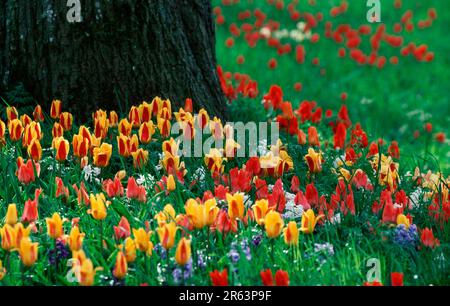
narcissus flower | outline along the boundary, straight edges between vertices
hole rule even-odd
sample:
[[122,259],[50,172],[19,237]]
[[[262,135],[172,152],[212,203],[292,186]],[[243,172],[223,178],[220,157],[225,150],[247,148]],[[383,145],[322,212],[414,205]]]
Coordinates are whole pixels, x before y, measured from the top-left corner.
[[53,100],[51,106],[50,113],[50,117],[53,119],[58,119],[62,111],[62,104],[60,100]]
[[266,214],[266,216],[264,220],[265,229],[266,233],[269,238],[275,238],[279,236],[283,230],[284,222],[279,212],[271,211]]
[[177,247],[176,252],[175,258],[177,263],[181,266],[185,266],[189,261],[191,257],[191,241],[183,237],[179,242]]
[[301,231],[306,234],[311,234],[313,233],[318,221],[324,217],[323,215],[320,215],[316,217],[314,211],[310,209],[303,213],[302,219],[300,231]]
[[174,245],[175,241],[175,236],[178,228],[175,222],[165,223],[162,227],[159,227],[156,229],[161,245],[167,250],[171,249]]
[[125,278],[128,270],[128,266],[127,262],[126,257],[122,251],[121,251],[117,254],[115,266],[113,272],[114,277],[120,280]]
[[29,267],[31,267],[37,261],[38,257],[38,243],[32,243],[30,237],[26,237],[22,239],[21,240],[19,248],[19,252],[20,258],[24,266]]
[[18,219],[17,210],[16,204],[9,204],[7,210],[6,216],[5,219],[5,223],[10,225],[13,226],[17,223]]
[[107,210],[106,205],[107,205],[105,197],[103,193],[102,193],[94,195],[92,193],[90,196],[90,201],[91,209],[87,212],[92,215],[93,218],[97,220],[103,220],[106,218],[107,214]]
[[234,195],[227,193],[226,198],[228,205],[228,214],[231,219],[238,219],[242,220],[244,217],[244,194],[242,193],[235,193]]
[[78,226],[73,226],[75,227],[72,227],[70,234],[67,241],[71,251],[78,251],[82,249],[82,246],[85,235],[84,233],[81,233]]
[[322,164],[323,160],[321,152],[317,153],[316,153],[314,149],[310,148],[309,147],[308,152],[308,153],[305,157],[305,159],[311,173],[318,173],[322,171]]
[[54,213],[52,217],[53,218],[46,218],[47,228],[47,232],[49,236],[53,239],[57,239],[61,237],[64,234],[63,229],[63,221],[58,213]]
[[299,231],[297,225],[297,223],[293,221],[290,221],[287,226],[284,230],[284,240],[287,245],[291,245],[296,246],[298,245],[299,237]]
[[104,143],[99,147],[94,148],[93,153],[93,162],[96,167],[100,167],[103,168],[108,166],[112,153],[112,145],[105,143]]
[[141,228],[139,229],[133,229],[133,231],[134,241],[138,250],[142,252],[147,254],[149,257],[152,253],[153,245],[151,241],[150,240],[152,233],[151,231],[146,231],[145,229]]
[[52,147],[55,151],[55,157],[58,162],[64,162],[67,158],[70,150],[70,146],[68,141],[62,137],[57,137],[59,138],[54,138],[52,143]]

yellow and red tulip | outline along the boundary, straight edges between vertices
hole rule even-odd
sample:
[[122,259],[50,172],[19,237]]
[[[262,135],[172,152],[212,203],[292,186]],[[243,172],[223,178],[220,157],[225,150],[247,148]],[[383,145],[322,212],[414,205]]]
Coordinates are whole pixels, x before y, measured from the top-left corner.
[[64,162],[67,158],[70,150],[70,146],[68,141],[62,137],[57,137],[59,138],[54,138],[52,143],[52,147],[55,151],[55,157],[58,162]]
[[27,150],[28,156],[36,162],[40,161],[42,158],[42,148],[39,140],[34,138],[28,146]]
[[59,123],[55,122],[52,129],[52,134],[53,138],[55,138],[62,137],[64,134],[64,130],[62,126]]
[[53,100],[51,106],[50,113],[50,117],[53,119],[58,119],[62,111],[62,104],[60,100]]
[[139,149],[135,152],[134,152],[131,154],[133,158],[133,164],[134,168],[140,168],[144,167],[147,163],[148,162],[148,158],[149,152],[143,149]]
[[150,143],[154,134],[155,134],[155,127],[152,121],[146,121],[142,123],[141,126],[139,130],[139,139],[141,143],[146,144]]
[[126,136],[130,136],[133,126],[127,119],[123,119],[119,121],[118,128],[119,134],[125,135]]
[[44,121],[44,117],[42,109],[43,108],[39,105],[37,105],[34,110],[33,113],[33,115],[34,121],[38,122],[42,122]]
[[72,114],[67,112],[62,112],[59,117],[59,121],[64,130],[65,131],[69,131],[72,129],[73,121],[73,116]]
[[237,193],[233,195],[232,195],[228,193],[226,194],[226,198],[228,205],[228,213],[229,217],[233,220],[238,219],[242,220],[244,217],[244,194],[242,193]]
[[297,223],[293,221],[290,221],[287,226],[284,230],[284,240],[287,245],[297,246],[299,241],[299,230],[297,226]]
[[112,127],[117,127],[118,125],[119,120],[118,115],[115,111],[110,111],[109,118],[109,125]]
[[191,241],[183,237],[179,242],[176,251],[175,259],[179,266],[185,266],[189,261],[191,257]]
[[17,109],[13,106],[8,106],[6,109],[7,116],[8,122],[19,118],[18,115]]
[[110,164],[109,163],[112,153],[112,145],[105,143],[104,143],[99,147],[94,148],[93,153],[93,162],[96,167],[106,167]]
[[162,227],[158,227],[156,230],[158,234],[161,245],[167,250],[171,249],[174,245],[175,241],[175,236],[178,228],[175,222],[171,222],[164,224]]
[[308,166],[311,173],[318,173],[322,171],[322,161],[323,163],[322,153],[316,153],[314,149],[313,148],[309,148],[308,150],[308,154],[305,156],[305,160]]
[[134,241],[137,249],[142,252],[150,256],[152,252],[153,245],[151,241],[150,240],[152,233],[151,231],[146,231],[145,229],[141,228],[139,229],[133,229],[133,231]]
[[107,214],[106,199],[103,193],[102,193],[94,195],[92,193],[90,196],[90,203],[91,207],[88,211],[89,215],[90,213],[94,219],[99,220],[103,220],[106,218]]
[[120,280],[125,278],[128,270],[128,266],[126,257],[122,251],[119,251],[117,255],[116,260],[115,266],[113,272],[113,274],[115,278]]
[[13,141],[18,141],[21,139],[24,129],[22,123],[19,119],[14,119],[9,121],[8,127],[10,138]]
[[74,157],[75,156],[79,158],[83,158],[88,155],[90,147],[90,143],[89,139],[80,134],[73,136],[72,144]]
[[253,210],[256,222],[260,225],[262,225],[264,224],[264,220],[266,215],[269,210],[269,203],[267,199],[263,199],[256,201],[252,208],[253,208]]
[[46,218],[47,228],[47,232],[49,236],[53,239],[57,239],[61,237],[64,233],[63,232],[63,221],[58,213],[54,213],[52,217],[53,218]]
[[318,221],[324,217],[323,215],[320,215],[316,217],[314,211],[311,209],[307,210],[309,211],[304,212],[302,218],[300,231],[306,234],[311,234],[313,233]]

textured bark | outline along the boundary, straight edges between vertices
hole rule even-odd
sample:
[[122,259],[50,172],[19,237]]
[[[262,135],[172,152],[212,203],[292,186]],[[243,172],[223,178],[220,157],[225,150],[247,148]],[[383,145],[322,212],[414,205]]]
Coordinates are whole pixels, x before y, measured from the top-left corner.
[[1,0],[0,8],[0,91],[9,90],[21,81],[41,105],[49,105],[53,98],[60,98],[66,107],[85,118],[96,108],[125,110],[131,105],[160,96],[164,98],[170,98],[175,107],[183,105],[185,98],[191,97],[196,108],[204,107],[213,114],[226,118],[226,102],[223,96],[216,72],[215,43],[215,32],[210,0],[82,0],[82,23],[69,23],[66,18],[68,9],[66,0]]

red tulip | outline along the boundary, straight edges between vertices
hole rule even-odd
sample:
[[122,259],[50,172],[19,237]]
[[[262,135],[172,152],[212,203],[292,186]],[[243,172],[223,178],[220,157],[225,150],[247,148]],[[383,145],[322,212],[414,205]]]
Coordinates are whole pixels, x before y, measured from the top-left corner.
[[210,277],[213,284],[213,286],[228,286],[228,273],[227,269],[222,270],[224,271],[219,272],[218,270],[214,270],[213,272],[210,272]]

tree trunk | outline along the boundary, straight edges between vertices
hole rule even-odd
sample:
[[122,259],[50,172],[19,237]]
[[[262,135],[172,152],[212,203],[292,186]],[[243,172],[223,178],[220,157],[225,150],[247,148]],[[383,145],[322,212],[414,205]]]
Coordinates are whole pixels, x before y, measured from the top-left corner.
[[226,101],[223,96],[216,71],[215,40],[215,31],[210,0],[81,0],[82,18],[81,23],[69,23],[66,16],[69,10],[66,0],[1,0],[0,7],[0,91],[12,90],[20,81],[40,104],[48,106],[51,100],[57,98],[63,100],[65,108],[84,118],[90,117],[90,112],[97,108],[126,110],[130,105],[150,100],[157,96],[171,99],[174,107],[182,106],[186,98],[192,98],[196,109],[205,107],[211,114],[226,117]]

